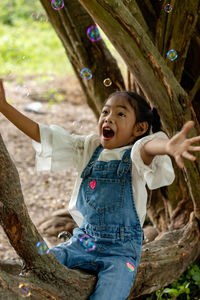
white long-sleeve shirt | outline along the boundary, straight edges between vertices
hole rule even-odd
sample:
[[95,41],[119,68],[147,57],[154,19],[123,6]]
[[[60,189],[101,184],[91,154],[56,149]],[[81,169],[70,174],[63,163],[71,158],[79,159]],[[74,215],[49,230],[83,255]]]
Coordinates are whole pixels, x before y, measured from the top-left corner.
[[[77,224],[81,226],[84,218],[81,213],[77,210],[76,205],[77,198],[82,178],[80,177],[83,170],[88,163],[94,151],[100,144],[100,137],[94,133],[87,136],[77,135],[68,133],[66,130],[56,125],[51,125],[49,126],[38,123],[40,131],[41,144],[33,140],[32,141],[32,145],[36,152],[36,161],[35,172],[46,171],[55,171],[64,170],[71,167],[76,167],[78,174],[74,187],[68,209],[71,215]],[[174,180],[175,176],[170,157],[167,155],[156,155],[150,165],[145,165],[140,155],[140,149],[145,143],[155,138],[161,138],[168,139],[167,135],[164,132],[160,131],[159,132],[143,137],[132,145],[122,147],[113,149],[103,149],[98,159],[100,161],[121,160],[124,153],[127,149],[132,147],[131,153],[132,167],[132,182],[135,204],[142,228],[146,214],[147,192],[145,185],[147,184],[150,190],[156,189],[163,186],[170,185]]]

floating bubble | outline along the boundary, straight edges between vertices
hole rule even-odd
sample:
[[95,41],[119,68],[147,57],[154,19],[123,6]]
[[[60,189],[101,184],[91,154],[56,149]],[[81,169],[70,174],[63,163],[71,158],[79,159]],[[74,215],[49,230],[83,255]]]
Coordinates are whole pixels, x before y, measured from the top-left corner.
[[129,271],[132,272],[135,270],[134,264],[133,266],[130,262],[127,262],[126,264],[127,266]]
[[177,52],[173,49],[172,48],[169,52],[168,50],[167,57],[168,59],[172,61],[176,59],[178,56]]
[[31,18],[35,21],[43,22],[47,21],[46,22],[48,21],[48,17],[42,13],[38,12],[39,13],[33,13],[31,14]]
[[96,42],[102,39],[102,38],[98,29],[96,25],[92,26],[87,29],[87,35],[89,39],[93,42]]
[[20,292],[22,297],[29,297],[31,294],[29,290],[29,288],[27,284],[22,283],[22,284],[19,285]]
[[110,78],[106,78],[105,80],[104,78],[103,84],[107,87],[111,86],[112,84],[112,82]]
[[79,121],[74,121],[73,124],[74,129],[82,129],[83,128],[82,121],[83,120],[77,120]]
[[172,10],[171,3],[170,5],[169,3],[165,5],[164,8],[165,12],[170,13]]
[[83,248],[86,252],[93,251],[96,247],[95,241],[94,241],[90,235],[84,235],[80,238],[79,242],[80,241],[81,248]]
[[63,231],[58,234],[58,238],[61,239],[69,240],[72,236],[73,235],[69,232],[67,231]]
[[62,0],[52,0],[51,3],[52,8],[55,10],[59,10],[63,8],[64,6],[64,1]]
[[83,69],[82,69],[80,73],[83,80],[84,79],[90,80],[92,77],[92,71],[90,69],[86,68],[85,68]]
[[45,241],[40,241],[42,242],[38,242],[36,246],[37,248],[37,252],[41,255],[48,254],[49,253],[49,249]]

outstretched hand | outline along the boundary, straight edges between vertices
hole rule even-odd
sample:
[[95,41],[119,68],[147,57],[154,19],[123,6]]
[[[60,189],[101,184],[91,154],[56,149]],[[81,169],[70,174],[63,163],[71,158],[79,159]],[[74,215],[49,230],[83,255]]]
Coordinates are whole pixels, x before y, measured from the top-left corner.
[[195,156],[190,154],[188,151],[194,152],[195,151],[199,151],[200,153],[200,146],[191,146],[192,144],[196,142],[200,142],[200,136],[198,136],[191,138],[187,139],[187,135],[190,130],[194,125],[194,121],[189,121],[185,123],[180,132],[175,135],[170,139],[169,140],[166,146],[167,153],[175,158],[176,164],[177,162],[178,167],[182,169],[184,167],[184,163],[183,162],[182,157],[186,158],[192,161],[196,160]]

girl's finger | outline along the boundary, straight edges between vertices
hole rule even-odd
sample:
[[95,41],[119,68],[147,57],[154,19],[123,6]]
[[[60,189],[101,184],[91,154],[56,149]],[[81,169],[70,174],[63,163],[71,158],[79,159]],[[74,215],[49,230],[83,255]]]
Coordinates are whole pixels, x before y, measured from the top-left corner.
[[191,143],[200,142],[200,136],[195,136],[197,137],[190,138],[189,140]]
[[178,167],[182,169],[184,166],[183,162],[180,156],[176,156],[175,159],[178,166]]
[[185,134],[186,136],[187,134],[192,127],[194,126],[195,122],[191,120],[191,121],[186,122],[183,126],[181,130],[181,132]]
[[189,146],[187,150],[188,151],[194,151],[192,152],[196,151],[200,151],[200,147],[196,146]]
[[192,155],[185,151],[182,153],[182,155],[183,157],[190,160],[194,161],[196,158],[196,157]]

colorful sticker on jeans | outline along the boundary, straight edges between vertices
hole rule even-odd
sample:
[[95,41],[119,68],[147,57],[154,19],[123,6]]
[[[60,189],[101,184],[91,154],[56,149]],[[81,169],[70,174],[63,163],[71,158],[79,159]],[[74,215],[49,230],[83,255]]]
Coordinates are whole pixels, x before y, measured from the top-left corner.
[[126,264],[127,266],[129,271],[132,272],[135,270],[134,264],[133,266],[130,262],[127,262]]

